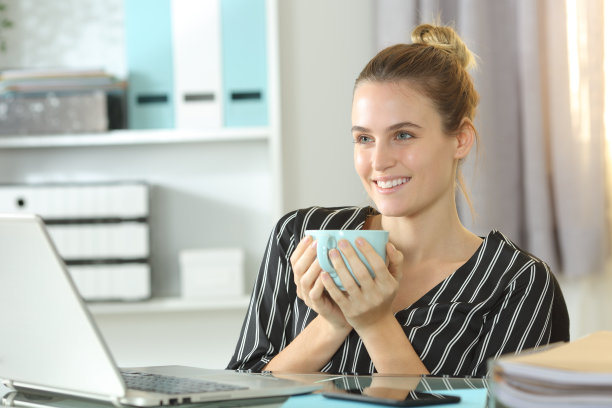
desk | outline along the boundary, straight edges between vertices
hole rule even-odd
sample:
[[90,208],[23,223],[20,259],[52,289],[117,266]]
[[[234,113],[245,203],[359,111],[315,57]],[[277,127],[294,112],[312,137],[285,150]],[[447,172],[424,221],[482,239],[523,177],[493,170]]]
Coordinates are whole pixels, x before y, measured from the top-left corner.
[[[371,386],[380,386],[394,389],[444,393],[462,396],[461,404],[441,405],[442,407],[467,408],[484,408],[488,407],[489,382],[485,379],[412,376],[388,376],[378,375],[368,376],[332,375],[317,373],[311,374],[275,374],[280,377],[287,378],[310,384],[315,383],[322,385],[322,391],[328,391],[356,388],[364,389]],[[317,393],[284,398],[257,399],[186,405],[190,408],[203,407],[225,407],[250,406],[264,408],[296,408],[327,407],[348,408],[352,407],[373,408],[381,405],[358,403],[328,399]],[[15,397],[15,401],[26,402],[30,407],[51,408],[108,408],[112,405],[95,401],[86,401],[65,397],[29,396],[22,393],[11,394],[7,396]]]

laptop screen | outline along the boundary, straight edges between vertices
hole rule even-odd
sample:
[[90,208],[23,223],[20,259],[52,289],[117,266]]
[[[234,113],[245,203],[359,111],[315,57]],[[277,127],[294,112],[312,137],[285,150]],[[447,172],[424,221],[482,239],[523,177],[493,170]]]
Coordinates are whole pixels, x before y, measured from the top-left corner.
[[122,396],[125,392],[125,387],[113,361],[86,307],[78,294],[65,266],[48,235],[41,219],[33,215],[10,215],[0,214],[0,280],[5,290],[0,298],[0,308],[3,312],[3,335],[0,341],[0,378],[19,385],[44,390],[77,390],[81,393],[102,396]]

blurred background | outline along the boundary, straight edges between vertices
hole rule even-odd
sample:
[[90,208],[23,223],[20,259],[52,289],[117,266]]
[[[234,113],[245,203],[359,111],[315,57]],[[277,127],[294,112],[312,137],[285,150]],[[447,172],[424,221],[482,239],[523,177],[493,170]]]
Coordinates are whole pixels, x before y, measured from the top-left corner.
[[[7,190],[0,205],[4,211],[21,198],[51,187],[54,197],[84,186],[103,188],[106,195],[118,185],[145,186],[141,214],[123,221],[138,222],[145,235],[143,252],[121,260],[117,255],[77,256],[71,271],[77,280],[77,266],[105,264],[112,272],[96,270],[97,276],[118,274],[115,263],[140,264],[139,278],[104,291],[91,283],[92,271],[79,272],[92,309],[120,365],[177,363],[219,367],[229,360],[269,233],[279,215],[302,206],[370,205],[353,170],[350,115],[353,83],[363,66],[378,51],[391,44],[410,41],[411,29],[421,22],[437,21],[454,26],[477,57],[478,67],[472,72],[481,100],[476,122],[482,145],[463,166],[475,207],[474,216],[460,197],[461,218],[470,229],[482,235],[495,228],[549,264],[562,285],[570,313],[572,339],[597,330],[612,330],[612,270],[609,247],[610,152],[609,147],[612,91],[605,78],[610,69],[612,38],[605,20],[612,20],[611,7],[603,0],[496,0],[435,1],[381,0],[281,0],[253,1],[125,0],[42,2],[34,0],[0,0],[0,68],[4,85],[0,92],[0,182]],[[121,117],[100,127],[52,129],[49,121],[40,129],[18,127],[7,115],[20,102],[30,111],[51,109],[58,100],[66,106],[70,98],[48,82],[33,93],[14,88],[10,75],[32,82],[23,70],[34,68],[56,75],[104,77],[104,86],[83,82],[79,86],[104,92],[106,113],[111,112],[111,96],[119,94]],[[136,116],[144,96],[154,99],[162,92],[154,88],[165,81],[171,83],[167,108]],[[231,248],[233,268],[220,268],[216,259]],[[63,210],[61,220],[48,216],[44,221],[69,224],[79,217]],[[213,276],[221,272],[231,277],[221,282]],[[167,344],[179,344],[181,350],[167,351]],[[14,211],[29,211],[22,205]]]

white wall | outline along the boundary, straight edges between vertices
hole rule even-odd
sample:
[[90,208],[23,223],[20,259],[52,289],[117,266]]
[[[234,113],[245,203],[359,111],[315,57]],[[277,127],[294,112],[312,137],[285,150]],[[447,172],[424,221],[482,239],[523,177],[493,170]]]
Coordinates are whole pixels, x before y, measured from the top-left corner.
[[285,211],[312,205],[330,206],[367,204],[368,200],[353,169],[353,150],[350,118],[353,83],[362,68],[374,54],[374,9],[372,0],[279,0],[282,129],[283,159],[283,198]]

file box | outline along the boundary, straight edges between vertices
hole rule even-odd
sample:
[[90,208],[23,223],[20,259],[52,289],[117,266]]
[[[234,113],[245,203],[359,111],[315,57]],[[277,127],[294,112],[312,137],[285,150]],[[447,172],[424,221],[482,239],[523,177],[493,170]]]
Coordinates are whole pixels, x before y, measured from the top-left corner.
[[59,253],[68,267],[78,289],[85,300],[141,300],[151,297],[150,238],[149,213],[149,185],[141,182],[119,182],[115,183],[98,183],[10,184],[0,185],[0,213],[33,213],[41,216]]

